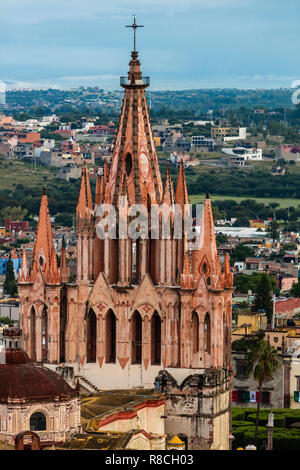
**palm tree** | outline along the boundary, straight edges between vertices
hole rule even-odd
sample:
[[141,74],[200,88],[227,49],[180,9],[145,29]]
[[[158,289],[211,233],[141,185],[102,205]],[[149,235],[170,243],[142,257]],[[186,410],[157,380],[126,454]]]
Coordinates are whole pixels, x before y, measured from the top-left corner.
[[263,384],[272,379],[274,374],[277,372],[281,365],[278,354],[276,349],[263,339],[261,339],[251,346],[247,354],[247,370],[248,374],[253,374],[254,379],[258,381],[258,387],[259,395],[257,403],[255,437],[256,447],[257,445],[258,426],[260,406],[262,401],[262,388]]

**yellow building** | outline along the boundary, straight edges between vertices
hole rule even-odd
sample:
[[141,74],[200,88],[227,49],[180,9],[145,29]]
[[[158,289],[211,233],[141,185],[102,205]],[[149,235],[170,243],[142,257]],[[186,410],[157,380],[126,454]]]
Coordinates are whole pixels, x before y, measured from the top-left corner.
[[246,138],[246,128],[232,127],[228,126],[224,127],[214,127],[214,125],[211,129],[211,137],[215,139],[221,139],[230,140],[231,137],[233,140],[242,139]]
[[5,227],[0,227],[0,238],[4,238],[8,236],[9,234],[9,232],[7,232]]
[[251,228],[255,228],[259,229],[259,228],[263,229],[261,228],[266,228],[264,221],[258,220],[249,220],[249,223]]
[[261,329],[265,330],[267,326],[267,318],[265,314],[245,312],[239,314],[237,320],[238,320],[237,324],[232,326],[232,341],[239,339],[244,336],[251,334]]
[[125,449],[148,450],[165,450],[166,444],[165,423],[161,418],[165,413],[165,396],[154,392],[151,390],[135,389],[133,390],[112,390],[82,397],[81,414],[81,422],[84,433],[75,434],[66,447],[73,449],[95,449],[110,450]]
[[153,136],[155,146],[157,147],[161,145],[161,138],[156,136],[154,138]]

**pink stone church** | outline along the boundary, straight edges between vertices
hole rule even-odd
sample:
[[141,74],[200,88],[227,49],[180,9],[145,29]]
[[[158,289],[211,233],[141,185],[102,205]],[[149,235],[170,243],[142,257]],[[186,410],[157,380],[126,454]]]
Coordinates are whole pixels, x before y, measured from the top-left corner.
[[[165,433],[182,432],[188,436],[190,448],[229,448],[231,393],[231,374],[230,353],[231,341],[232,277],[228,256],[222,267],[217,253],[211,204],[208,194],[205,199],[200,226],[200,237],[196,250],[190,250],[183,229],[181,239],[174,237],[174,204],[184,207],[189,201],[184,168],[181,162],[175,191],[168,166],[163,183],[153,138],[145,92],[150,80],[142,75],[138,54],[134,49],[129,65],[128,77],[120,79],[125,95],[110,169],[105,165],[103,175],[98,178],[93,202],[87,168],[83,166],[76,215],[77,239],[77,281],[71,283],[63,246],[59,269],[54,246],[46,193],[42,195],[32,266],[28,266],[25,250],[19,277],[20,314],[24,348],[31,360],[45,364],[52,369],[68,367],[82,384],[87,383],[95,389],[128,389],[136,387],[156,388],[166,394]],[[169,239],[163,238],[160,228],[158,239],[148,238],[134,240],[130,238],[100,239],[95,230],[101,218],[94,208],[104,203],[113,205],[118,213],[120,195],[128,208],[133,204],[143,204],[148,210],[154,204],[166,204],[170,209],[171,230]]]

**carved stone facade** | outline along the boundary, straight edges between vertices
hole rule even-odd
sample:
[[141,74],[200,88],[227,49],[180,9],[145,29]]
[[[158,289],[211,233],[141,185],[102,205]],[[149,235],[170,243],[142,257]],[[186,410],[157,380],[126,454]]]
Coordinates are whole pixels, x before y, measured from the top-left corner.
[[230,385],[231,375],[229,371],[225,369],[213,369],[206,369],[201,373],[190,375],[180,384],[166,371],[161,371],[156,379],[157,384],[166,397],[165,406],[165,432],[168,434],[175,434],[180,433],[180,437],[186,440],[188,449],[201,450],[227,450],[229,446],[229,438],[228,433],[230,426],[230,409],[231,389]]
[[[229,257],[222,268],[217,253],[210,197],[205,199],[200,227],[200,238],[195,250],[191,250],[182,227],[181,238],[175,236],[174,224],[177,216],[176,207],[180,208],[183,221],[184,207],[189,201],[184,169],[181,162],[175,192],[168,165],[163,185],[153,138],[145,94],[149,82],[142,77],[137,52],[133,51],[128,76],[122,85],[125,89],[123,105],[110,170],[105,164],[103,176],[97,180],[94,205],[92,198],[87,168],[83,166],[77,210],[77,282],[70,284],[63,252],[60,273],[53,257],[53,243],[46,195],[42,196],[41,208],[33,266],[29,273],[25,252],[23,258],[19,284],[21,322],[24,333],[24,347],[32,359],[46,362],[52,369],[62,364],[74,367],[74,377],[83,378],[96,388],[106,389],[141,387],[152,388],[156,377],[161,370],[167,370],[179,384],[192,373],[203,374],[203,370],[212,368],[217,371],[227,371],[230,367],[230,346],[232,287]],[[119,223],[116,227],[116,237],[112,239],[100,239],[97,235],[97,225],[106,218],[96,210],[100,204],[111,204],[130,223],[133,218],[129,208],[133,204],[140,204],[148,211],[155,205],[160,206],[159,231],[158,239],[151,235],[151,218],[149,217],[149,238],[134,240],[128,236],[122,237]],[[170,237],[164,238],[162,224],[169,214],[171,223]]]

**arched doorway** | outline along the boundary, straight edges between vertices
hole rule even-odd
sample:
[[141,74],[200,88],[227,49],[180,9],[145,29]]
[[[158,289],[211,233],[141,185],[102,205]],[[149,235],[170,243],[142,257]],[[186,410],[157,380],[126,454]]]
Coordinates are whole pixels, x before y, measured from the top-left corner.
[[159,314],[155,311],[152,317],[151,322],[151,364],[154,365],[159,365],[161,362],[161,320]]
[[90,310],[87,320],[87,362],[90,363],[96,362],[96,335],[97,323],[96,316],[93,310]]
[[204,323],[204,351],[210,354],[211,352],[211,322],[209,313],[208,312],[205,316]]
[[199,352],[199,319],[198,315],[196,311],[193,311],[192,316],[192,350],[193,354],[195,354]]
[[31,352],[31,358],[34,362],[36,359],[36,315],[34,307],[31,308],[30,319],[30,326]]
[[[22,431],[22,432],[15,436],[15,450],[40,450],[40,440],[39,436],[35,432],[29,431]],[[32,441],[30,445],[23,443],[28,440]]]
[[48,357],[48,317],[46,308],[44,308],[42,315],[42,339],[41,337],[42,345],[42,361],[47,361]]
[[106,363],[115,363],[116,361],[116,318],[114,313],[111,309],[107,312],[105,320],[105,339],[106,343],[105,360]]
[[33,431],[45,431],[47,428],[46,421],[46,417],[43,413],[39,412],[36,412],[32,414],[30,418],[30,430]]
[[132,317],[131,324],[131,333],[132,343],[131,360],[132,364],[141,364],[142,360],[142,319],[140,313],[137,311],[135,311]]

